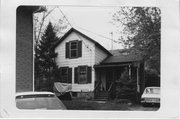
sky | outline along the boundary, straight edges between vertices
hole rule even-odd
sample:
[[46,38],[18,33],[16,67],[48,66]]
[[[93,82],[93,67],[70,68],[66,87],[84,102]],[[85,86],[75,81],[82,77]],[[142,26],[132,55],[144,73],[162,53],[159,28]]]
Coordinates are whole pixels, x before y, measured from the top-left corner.
[[[50,14],[46,20],[46,24],[50,21],[55,24],[57,24],[59,19],[65,16],[70,24],[71,24],[71,26],[84,33],[95,40],[98,42],[107,49],[109,50],[116,49],[121,49],[123,48],[121,44],[113,42],[112,41],[111,39],[113,38],[113,40],[118,41],[118,35],[116,34],[116,30],[117,28],[111,23],[112,21],[112,14],[119,9],[117,8],[119,7],[102,7],[78,6],[56,6],[58,8],[55,8],[51,14]],[[51,9],[55,7],[55,6],[48,6],[49,9]],[[113,35],[109,33],[113,32]],[[120,28],[119,28],[119,29],[123,30]]]

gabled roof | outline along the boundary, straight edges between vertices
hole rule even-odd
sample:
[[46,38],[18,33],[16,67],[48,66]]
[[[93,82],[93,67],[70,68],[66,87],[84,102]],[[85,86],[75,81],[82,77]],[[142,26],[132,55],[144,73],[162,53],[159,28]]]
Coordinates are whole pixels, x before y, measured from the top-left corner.
[[79,34],[87,39],[92,42],[98,47],[108,54],[108,55],[112,56],[112,54],[110,52],[97,42],[91,38],[77,30],[78,29],[72,28],[67,32],[66,32],[64,36],[62,37],[61,38],[55,45],[54,48],[55,49],[64,39],[74,31],[75,32]]

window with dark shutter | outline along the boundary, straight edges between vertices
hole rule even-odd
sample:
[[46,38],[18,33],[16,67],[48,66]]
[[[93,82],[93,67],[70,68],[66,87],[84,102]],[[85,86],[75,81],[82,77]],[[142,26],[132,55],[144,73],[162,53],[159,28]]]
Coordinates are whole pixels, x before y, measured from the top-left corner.
[[92,77],[92,67],[88,67],[87,74],[87,82],[90,83],[91,83]]
[[91,74],[92,70],[91,67],[85,66],[77,66],[79,67],[75,67],[74,71],[75,83],[82,84],[92,83],[91,82],[91,78],[92,72]]
[[66,56],[65,54],[66,58],[69,58],[69,43],[70,42],[66,43],[66,48],[65,52]]
[[78,44],[78,57],[82,57],[82,41],[79,41]]
[[62,67],[61,72],[61,79],[62,83],[67,83],[68,79],[68,67]]
[[61,71],[62,73],[62,68],[59,68],[59,76],[58,74],[59,78],[59,81],[62,82],[62,78],[61,75],[62,77],[61,73],[62,75]]
[[78,73],[79,77],[79,84],[86,84],[87,82],[87,66],[79,66],[78,69],[79,75]]
[[72,68],[65,67],[61,67],[60,70],[60,82],[63,83],[72,83]]
[[68,83],[72,83],[72,68],[68,68]]
[[75,67],[74,70],[74,83],[78,83],[78,67]]
[[70,55],[70,58],[77,58],[78,56],[78,41],[71,41],[70,44],[69,49],[70,53],[69,57]]
[[74,40],[75,41],[71,41],[67,43],[66,44],[66,58],[77,58],[82,56],[82,41]]

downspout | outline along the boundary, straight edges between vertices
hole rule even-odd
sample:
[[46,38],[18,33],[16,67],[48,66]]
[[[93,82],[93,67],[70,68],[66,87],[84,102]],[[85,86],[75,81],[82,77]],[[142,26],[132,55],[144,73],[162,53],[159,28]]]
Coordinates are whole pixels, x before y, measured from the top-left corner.
[[33,93],[35,90],[35,81],[34,77],[35,79],[34,72],[35,74],[34,70],[35,66],[34,68],[34,60],[35,56],[34,58],[35,52],[35,51],[34,47],[35,49],[34,44],[35,46],[34,42],[35,38],[34,31],[34,19],[33,21],[34,17],[34,13],[32,13],[32,21],[33,27],[32,25],[33,29],[33,69],[32,74],[33,72],[33,78],[32,76],[33,80],[32,78],[33,82]]

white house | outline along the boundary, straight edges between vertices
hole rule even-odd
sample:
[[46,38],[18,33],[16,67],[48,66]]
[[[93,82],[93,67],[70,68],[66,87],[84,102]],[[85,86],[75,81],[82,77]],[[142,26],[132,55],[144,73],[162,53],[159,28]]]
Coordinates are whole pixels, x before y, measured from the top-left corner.
[[[107,92],[114,88],[112,88],[112,86],[114,81],[118,78],[119,72],[116,71],[123,71],[124,67],[128,67],[129,74],[134,72],[131,72],[132,68],[134,65],[133,63],[141,61],[141,59],[137,59],[128,60],[128,62],[126,62],[126,58],[124,58],[124,56],[117,57],[119,56],[114,56],[107,50],[97,42],[91,38],[84,34],[73,28],[71,28],[60,40],[55,46],[55,52],[58,54],[56,59],[55,60],[60,70],[59,74],[59,82],[72,84],[72,92],[73,92],[77,95],[84,93],[89,93],[90,91],[93,95],[96,95],[95,92]],[[136,78],[138,83],[137,86],[139,86],[139,83],[140,79],[138,75],[138,66],[135,71],[135,74],[137,74]],[[123,61],[118,59],[122,57]],[[120,68],[121,70],[118,69]]]

